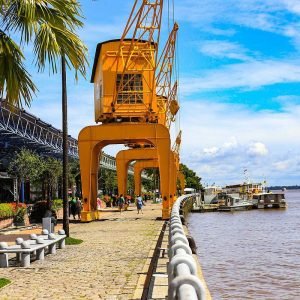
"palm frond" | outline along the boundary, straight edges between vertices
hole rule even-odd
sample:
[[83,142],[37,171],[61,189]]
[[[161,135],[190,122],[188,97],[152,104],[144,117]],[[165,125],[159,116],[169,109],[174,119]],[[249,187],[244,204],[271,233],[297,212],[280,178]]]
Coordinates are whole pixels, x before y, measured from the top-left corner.
[[57,72],[57,62],[63,53],[66,56],[68,65],[70,68],[72,66],[75,70],[80,72],[84,77],[86,74],[86,65],[88,64],[86,56],[87,48],[82,42],[77,35],[73,33],[69,30],[65,28],[51,27],[48,23],[40,24],[40,29],[36,37],[34,44],[34,52],[37,58],[36,63],[40,71],[43,71],[47,62],[51,67],[51,69],[54,73]]
[[0,98],[6,98],[7,101],[13,105],[22,106],[22,100],[24,100],[25,104],[29,106],[33,96],[37,90],[37,89],[33,82],[32,82],[29,74],[26,70],[23,64],[24,56],[19,47],[15,42],[2,31],[0,30]]
[[33,35],[35,31],[36,23],[36,5],[35,1],[17,0],[10,0],[8,7],[3,19],[3,23],[5,27],[5,31],[15,31],[13,32],[19,31],[21,34],[21,41],[25,40],[26,43],[28,43]]
[[19,31],[21,34],[21,41],[29,42],[38,29],[39,24],[47,22],[52,26],[63,28],[66,27],[73,30],[84,25],[80,19],[82,18],[80,5],[77,1],[71,0],[13,0],[7,1],[8,3],[8,7],[4,15],[3,22],[5,26],[5,30]]
[[60,13],[68,27],[71,29],[75,29],[83,26],[83,24],[81,20],[83,17],[80,3],[78,1],[74,0],[48,0],[47,2],[56,10]]

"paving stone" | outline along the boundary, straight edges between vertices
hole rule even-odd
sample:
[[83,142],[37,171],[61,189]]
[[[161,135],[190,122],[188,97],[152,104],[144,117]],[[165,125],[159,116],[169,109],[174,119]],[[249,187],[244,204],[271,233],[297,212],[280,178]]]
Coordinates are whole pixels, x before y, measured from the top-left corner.
[[161,206],[148,203],[144,210],[144,214],[138,217],[135,210],[120,213],[103,213],[104,221],[82,224],[71,223],[70,228],[71,236],[75,238],[84,239],[84,244],[68,246],[62,250],[57,249],[57,255],[47,255],[44,261],[33,261],[29,268],[12,267],[5,269],[1,269],[1,276],[11,280],[12,284],[0,290],[0,300],[31,299],[84,299],[91,300],[95,299],[120,300],[132,299],[144,266],[151,250],[156,242],[156,237],[164,223],[155,219],[161,216]]

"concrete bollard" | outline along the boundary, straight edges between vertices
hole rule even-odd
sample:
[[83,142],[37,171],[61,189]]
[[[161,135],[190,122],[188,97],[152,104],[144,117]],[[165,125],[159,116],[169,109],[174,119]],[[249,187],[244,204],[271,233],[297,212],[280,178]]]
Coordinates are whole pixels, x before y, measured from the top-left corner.
[[44,258],[45,248],[40,248],[42,249],[38,249],[36,252],[36,259],[39,260],[44,260]]
[[[15,243],[16,241],[16,245],[21,245],[21,244],[24,240],[25,239],[18,237],[20,238],[16,238]],[[21,260],[21,253],[16,253],[16,258],[19,263]]]
[[[21,260],[21,266],[24,267],[29,267],[30,265],[30,252],[26,252],[28,253],[22,253]],[[30,249],[31,247],[30,248],[30,243],[28,241],[24,241],[21,245],[21,248],[24,249]]]
[[49,254],[56,254],[56,243],[55,243],[53,244],[52,244],[48,246],[49,252]]
[[49,235],[48,233],[48,239],[51,240],[55,240],[56,238],[55,234],[54,233],[50,233]]
[[63,239],[58,242],[59,249],[64,249],[65,247],[65,239]]
[[58,234],[61,235],[65,235],[65,231],[63,229],[59,229],[61,230],[58,230]]
[[50,232],[46,229],[43,229],[42,231],[42,235],[48,235],[49,233]]
[[24,239],[19,237],[18,239],[17,237],[15,241],[17,245],[21,245],[21,244],[24,240]]
[[[4,253],[0,254],[0,266],[1,268],[5,268],[8,267],[8,255],[7,253]],[[3,250],[8,248],[8,244],[5,242],[0,242],[0,249]]]
[[36,240],[37,239],[37,235],[35,234],[30,234],[30,239],[32,240]]

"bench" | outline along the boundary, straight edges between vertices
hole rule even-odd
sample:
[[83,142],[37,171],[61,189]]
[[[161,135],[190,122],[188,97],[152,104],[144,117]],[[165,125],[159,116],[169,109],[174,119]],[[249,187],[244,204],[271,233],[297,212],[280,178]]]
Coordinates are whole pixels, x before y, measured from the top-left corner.
[[45,249],[48,249],[48,254],[56,254],[56,243],[60,249],[65,248],[65,240],[66,236],[64,230],[59,230],[57,235],[51,233],[49,234],[47,230],[44,229],[41,235],[38,236],[34,234],[30,234],[30,240],[25,241],[21,238],[17,238],[15,245],[8,246],[7,243],[3,242],[0,243],[0,268],[4,268],[9,266],[8,259],[8,254],[12,253],[16,253],[17,260],[21,262],[21,267],[30,267],[30,255],[35,254],[37,260],[44,260]]

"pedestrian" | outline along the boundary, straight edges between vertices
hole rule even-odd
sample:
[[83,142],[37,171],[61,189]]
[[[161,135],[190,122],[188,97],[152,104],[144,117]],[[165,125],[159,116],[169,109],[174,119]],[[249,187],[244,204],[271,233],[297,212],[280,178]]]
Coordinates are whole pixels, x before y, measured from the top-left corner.
[[68,200],[69,214],[69,219],[71,215],[71,209],[72,203],[71,199]]
[[81,216],[82,204],[81,199],[80,201],[79,197],[77,197],[76,202],[76,212],[78,216],[78,219],[81,220]]
[[121,194],[118,199],[117,204],[119,208],[121,214],[122,210],[122,209],[124,205],[125,201],[123,195],[124,194]]
[[139,214],[141,210],[142,215],[143,213],[142,209],[143,205],[143,199],[139,194],[136,199],[137,213]]
[[130,205],[130,197],[128,194],[125,199],[125,210],[128,210],[128,208]]
[[117,199],[116,195],[112,195],[112,204],[114,208],[117,204]]
[[97,205],[97,210],[100,210],[101,208],[101,201],[99,197],[97,199],[97,203],[96,201]]
[[71,203],[71,213],[73,217],[73,219],[76,219],[76,201],[74,197],[72,197],[71,201],[70,205]]

